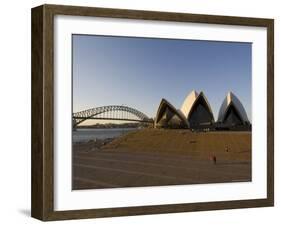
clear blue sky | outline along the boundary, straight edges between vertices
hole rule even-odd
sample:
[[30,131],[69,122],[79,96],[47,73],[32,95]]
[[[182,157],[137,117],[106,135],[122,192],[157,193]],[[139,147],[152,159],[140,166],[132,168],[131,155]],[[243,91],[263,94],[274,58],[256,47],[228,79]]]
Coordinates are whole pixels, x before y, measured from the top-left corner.
[[203,91],[207,97],[212,108],[216,120],[219,108],[228,91],[232,91],[241,101],[245,108],[249,118],[251,121],[251,75],[252,71],[251,54],[251,43],[222,42],[208,41],[167,39],[101,36],[82,35],[73,35],[73,112],[100,106],[111,105],[126,105],[137,109],[151,117],[155,117],[158,106],[163,97],[179,109],[184,99],[192,90]]

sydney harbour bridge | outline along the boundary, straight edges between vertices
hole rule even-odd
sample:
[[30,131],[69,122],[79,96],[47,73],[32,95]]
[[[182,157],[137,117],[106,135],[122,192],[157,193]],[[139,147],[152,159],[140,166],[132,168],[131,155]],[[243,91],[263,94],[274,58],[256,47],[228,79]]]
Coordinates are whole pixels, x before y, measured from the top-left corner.
[[128,121],[135,122],[152,123],[154,122],[152,118],[150,118],[145,114],[133,108],[127,106],[119,105],[112,105],[108,106],[103,106],[89,109],[74,113],[73,114],[73,127],[76,127],[81,123],[85,121],[90,119],[103,120],[113,120]]

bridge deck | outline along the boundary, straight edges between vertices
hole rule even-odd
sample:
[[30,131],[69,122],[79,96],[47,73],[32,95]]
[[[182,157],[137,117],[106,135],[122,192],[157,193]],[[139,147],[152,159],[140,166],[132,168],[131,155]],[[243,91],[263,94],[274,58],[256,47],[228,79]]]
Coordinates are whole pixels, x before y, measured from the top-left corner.
[[153,119],[149,118],[148,116],[141,112],[136,109],[127,106],[119,105],[110,105],[108,106],[103,106],[89,109],[74,113],[73,114],[72,119],[73,117],[73,123],[74,127],[75,127],[84,121],[91,119],[113,120],[131,121],[144,122],[152,123]]

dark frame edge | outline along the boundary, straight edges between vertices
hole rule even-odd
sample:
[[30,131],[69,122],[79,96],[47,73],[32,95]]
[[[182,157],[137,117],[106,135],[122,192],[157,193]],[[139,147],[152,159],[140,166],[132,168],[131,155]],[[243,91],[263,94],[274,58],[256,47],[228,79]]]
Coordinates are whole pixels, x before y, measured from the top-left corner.
[[[270,19],[204,15],[145,11],[84,7],[56,5],[42,5],[32,9],[32,109],[32,178],[31,185],[32,189],[31,202],[31,216],[44,221],[109,217],[115,217],[120,216],[173,213],[193,211],[203,211],[229,209],[274,206],[274,20]],[[268,100],[267,107],[267,129],[268,133],[267,140],[267,198],[261,199],[229,201],[181,204],[146,206],[115,208],[54,211],[53,170],[53,78],[53,19],[56,14],[67,15],[78,15],[93,16],[119,18],[142,19],[204,23],[267,27],[267,96]]]
[[106,17],[115,18],[130,19],[153,20],[163,21],[170,22],[168,21],[179,22],[204,23],[227,25],[255,26],[263,27],[267,27],[272,20],[273,19],[263,18],[248,17],[230,16],[214,15],[206,14],[201,14],[170,12],[157,11],[137,10],[131,9],[109,8],[95,7],[79,6],[65,5],[47,4],[42,5],[49,11],[54,14],[61,15],[86,16]]
[[272,202],[267,199],[253,199],[251,200],[223,201],[215,202],[196,203],[159,205],[151,206],[126,207],[118,208],[91,209],[75,210],[60,211],[56,211],[52,212],[46,220],[48,221],[61,220],[74,220],[78,219],[99,218],[115,217],[144,215],[161,214],[177,213],[188,212],[211,211],[216,210],[224,210],[244,208],[251,208],[268,207],[272,206]]
[[31,83],[32,88],[31,95],[31,111],[32,115],[31,126],[32,131],[31,134],[31,189],[31,216],[42,221],[46,221],[53,211],[53,135],[53,66],[53,48],[47,48],[53,45],[52,16],[51,14],[46,13],[46,5],[42,5],[31,9],[31,34],[32,38],[31,49]]
[[274,206],[274,19],[269,19],[267,25],[267,198],[270,204],[270,206]]
[[32,115],[31,120],[31,127],[32,131],[31,136],[31,180],[31,216],[38,219],[43,219],[44,213],[43,207],[44,205],[44,200],[43,196],[44,192],[43,175],[43,130],[43,6],[38,6],[40,7],[33,8],[31,12],[31,37],[32,35],[31,44],[31,61],[32,65],[31,72],[31,88],[32,86],[31,95],[31,111]]

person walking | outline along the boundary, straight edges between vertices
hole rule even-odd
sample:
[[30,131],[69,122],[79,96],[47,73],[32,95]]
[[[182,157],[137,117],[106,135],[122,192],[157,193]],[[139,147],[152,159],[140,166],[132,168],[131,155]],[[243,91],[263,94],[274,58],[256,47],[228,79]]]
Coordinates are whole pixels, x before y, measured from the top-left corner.
[[217,162],[217,159],[215,155],[213,155],[212,159],[215,166]]
[[215,166],[217,162],[217,159],[215,155],[214,154],[210,156],[210,160],[212,161]]
[[228,152],[229,152],[228,146],[226,146],[225,151]]

